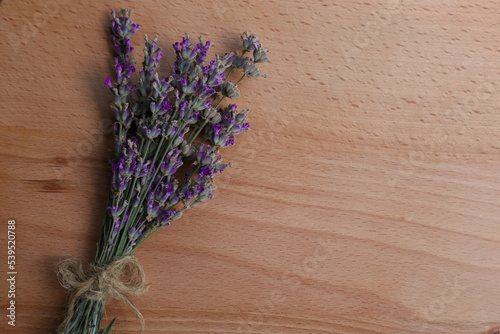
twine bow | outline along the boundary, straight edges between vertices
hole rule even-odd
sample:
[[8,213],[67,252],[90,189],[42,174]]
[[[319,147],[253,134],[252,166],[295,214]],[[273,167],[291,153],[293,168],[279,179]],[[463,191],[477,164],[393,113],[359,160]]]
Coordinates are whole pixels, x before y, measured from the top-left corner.
[[[59,263],[58,268],[58,276],[60,284],[70,293],[67,314],[63,322],[58,328],[58,333],[63,333],[69,324],[74,313],[74,309],[77,302],[80,298],[85,298],[91,300],[103,301],[110,297],[121,300],[127,304],[134,312],[141,325],[140,333],[144,332],[145,324],[144,318],[140,312],[132,303],[127,296],[130,295],[139,295],[143,293],[147,290],[148,286],[145,281],[145,275],[143,270],[136,258],[132,256],[125,256],[117,259],[105,266],[91,265],[89,270],[85,271],[79,259],[66,259]],[[123,281],[120,277],[126,267],[130,267],[130,277],[127,281]]]

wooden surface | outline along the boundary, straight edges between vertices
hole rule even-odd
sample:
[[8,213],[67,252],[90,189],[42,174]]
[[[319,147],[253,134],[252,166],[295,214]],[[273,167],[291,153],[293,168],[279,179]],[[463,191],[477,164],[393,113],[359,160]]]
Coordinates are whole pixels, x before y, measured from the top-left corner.
[[[108,11],[125,5],[135,9],[135,20],[143,26],[133,41],[140,62],[142,34],[160,34],[160,45],[168,50],[162,71],[166,75],[174,57],[170,46],[188,30],[193,36],[204,35],[216,44],[211,54],[239,48],[241,32],[249,28],[269,47],[271,62],[262,67],[268,79],[243,81],[239,106],[251,108],[252,131],[240,136],[237,147],[225,150],[226,158],[235,165],[221,176],[215,199],[192,210],[138,250],[137,255],[153,285],[147,294],[133,300],[145,316],[149,333],[492,333],[500,323],[500,3],[496,1],[243,1],[43,1],[3,1],[0,5],[0,118],[1,256],[6,258],[7,219],[17,220],[17,327],[6,326],[7,280],[1,279],[2,333],[54,333],[65,306],[65,295],[55,276],[56,264],[65,257],[92,260],[109,187],[107,159],[112,140],[109,129],[111,95],[101,86],[112,67]],[[139,329],[132,312],[123,303],[112,301],[107,305],[107,322],[117,315],[116,333],[134,333]]]

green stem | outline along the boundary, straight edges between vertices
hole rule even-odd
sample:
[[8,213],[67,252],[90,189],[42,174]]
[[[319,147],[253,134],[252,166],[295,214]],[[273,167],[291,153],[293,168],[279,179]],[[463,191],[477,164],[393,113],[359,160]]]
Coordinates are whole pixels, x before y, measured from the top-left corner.
[[63,333],[66,334],[98,334],[100,331],[100,327],[104,312],[105,300],[91,300],[84,298],[78,300],[75,307],[75,311],[69,324]]
[[248,75],[247,74],[243,74],[243,75],[235,84],[236,87],[243,79],[244,78]]
[[226,77],[226,80],[228,80],[230,75],[234,69],[234,68],[232,65]]

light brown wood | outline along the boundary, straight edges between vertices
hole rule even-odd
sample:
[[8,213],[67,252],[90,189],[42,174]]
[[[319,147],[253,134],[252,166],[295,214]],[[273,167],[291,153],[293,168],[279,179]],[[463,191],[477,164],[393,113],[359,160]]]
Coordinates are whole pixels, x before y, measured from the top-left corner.
[[[226,150],[225,157],[235,165],[221,176],[215,199],[197,207],[142,246],[136,254],[153,284],[148,293],[133,300],[146,317],[147,333],[490,333],[500,324],[500,11],[498,1],[215,1],[52,1],[3,1],[0,5],[0,109],[0,174],[2,194],[0,239],[5,246],[7,219],[17,220],[17,319],[15,330],[6,324],[6,279],[1,279],[2,331],[9,333],[54,333],[64,311],[65,295],[54,274],[58,261],[69,256],[91,261],[109,189],[107,151],[113,144],[109,129],[111,95],[101,85],[111,69],[112,54],[108,37],[109,10],[132,5],[141,30],[134,40],[139,61],[143,34],[160,34],[160,45],[168,50],[162,73],[167,74],[173,55],[170,46],[187,31],[215,42],[213,54],[239,48],[241,32],[249,28],[269,47],[271,62],[261,67],[268,79],[243,81],[238,105],[251,108],[252,131],[238,138],[237,146]],[[135,333],[139,327],[132,312],[122,303],[111,301],[107,307],[107,322],[117,315],[116,333]],[[0,257],[6,257],[6,247],[2,246]]]

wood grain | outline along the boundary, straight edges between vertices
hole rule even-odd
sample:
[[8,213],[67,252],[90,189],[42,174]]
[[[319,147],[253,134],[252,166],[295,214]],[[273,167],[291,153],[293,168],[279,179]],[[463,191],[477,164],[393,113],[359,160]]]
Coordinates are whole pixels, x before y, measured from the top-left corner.
[[[168,50],[162,74],[167,74],[174,54],[169,47],[187,31],[215,42],[214,53],[239,48],[239,34],[249,28],[269,47],[271,62],[262,67],[268,79],[243,81],[239,106],[252,108],[252,131],[241,136],[238,145],[224,152],[235,166],[221,177],[215,199],[187,213],[183,219],[150,240],[136,253],[153,285],[147,294],[133,300],[146,317],[147,333],[492,333],[500,323],[500,171],[500,3],[496,1],[258,1],[51,1],[3,1],[0,5],[0,111],[0,175],[2,194],[0,240],[6,243],[6,219],[17,220],[17,327],[7,326],[5,314],[0,319],[3,333],[54,333],[64,311],[65,295],[54,276],[58,261],[69,256],[92,260],[109,187],[107,156],[112,140],[109,126],[111,97],[101,85],[113,65],[107,27],[109,10],[133,6],[141,34],[160,34],[160,45]],[[107,306],[107,322],[117,315],[116,333],[134,333],[139,329],[132,310],[113,300]],[[5,312],[7,284],[2,278],[0,295]],[[134,38],[136,50],[140,52],[141,37]]]

